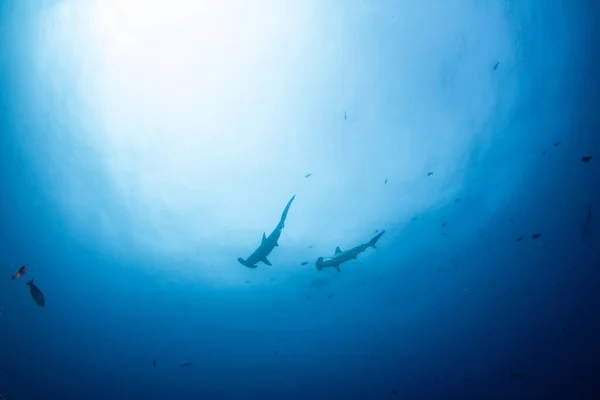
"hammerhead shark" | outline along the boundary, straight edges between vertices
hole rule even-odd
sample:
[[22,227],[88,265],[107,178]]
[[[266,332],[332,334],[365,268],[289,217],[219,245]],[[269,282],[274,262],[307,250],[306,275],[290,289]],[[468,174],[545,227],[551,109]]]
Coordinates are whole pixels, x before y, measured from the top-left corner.
[[320,271],[325,267],[331,267],[335,268],[337,272],[341,272],[340,265],[345,262],[354,259],[356,259],[359,254],[363,252],[370,247],[376,248],[376,244],[379,239],[386,231],[382,231],[368,242],[355,247],[345,251],[342,251],[339,246],[336,247],[334,256],[326,258],[319,257],[316,262],[316,268]]
[[259,246],[246,260],[240,257],[237,260],[243,265],[249,268],[257,268],[257,263],[262,261],[265,264],[271,266],[271,262],[267,258],[267,257],[275,247],[279,246],[278,241],[281,235],[281,232],[285,225],[285,221],[290,207],[295,198],[294,194],[287,204],[282,214],[280,221],[276,227],[268,237],[263,233],[261,244]]

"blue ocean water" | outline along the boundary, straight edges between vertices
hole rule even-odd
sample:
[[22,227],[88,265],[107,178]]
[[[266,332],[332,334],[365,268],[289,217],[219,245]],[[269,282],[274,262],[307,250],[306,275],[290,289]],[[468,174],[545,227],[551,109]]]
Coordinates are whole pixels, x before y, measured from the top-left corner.
[[[148,1],[0,0],[0,392],[7,400],[42,399],[600,399],[600,151],[598,6],[591,1],[364,1]],[[336,246],[343,252],[367,242],[384,230],[376,246],[335,267],[316,268],[319,257],[334,263]],[[271,252],[250,267],[240,264],[256,250]],[[36,304],[27,283],[31,281],[44,294],[44,308]],[[275,248],[260,243],[274,231],[281,234]],[[278,225],[287,202],[295,195],[283,224]],[[11,279],[24,264],[26,275]]]

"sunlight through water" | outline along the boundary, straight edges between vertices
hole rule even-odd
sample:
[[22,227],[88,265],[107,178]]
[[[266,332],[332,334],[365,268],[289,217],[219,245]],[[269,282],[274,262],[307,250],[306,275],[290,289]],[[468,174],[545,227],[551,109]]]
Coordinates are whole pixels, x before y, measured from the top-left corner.
[[[499,115],[505,115],[513,102],[512,80],[505,81],[503,96],[496,94],[500,83],[491,69],[499,53],[510,66],[510,43],[515,32],[507,23],[500,6],[466,7],[459,20],[446,20],[443,6],[426,13],[408,3],[402,14],[384,15],[360,1],[327,3],[229,0],[218,2],[104,0],[85,3],[62,1],[41,16],[44,33],[37,38],[39,74],[56,100],[68,103],[65,114],[55,116],[62,141],[50,145],[62,177],[53,189],[60,208],[82,241],[102,239],[108,249],[123,257],[141,248],[151,257],[185,264],[195,271],[199,265],[221,267],[217,276],[236,276],[235,258],[248,255],[260,242],[260,236],[273,229],[288,198],[297,195],[281,240],[291,252],[316,243],[323,252],[331,252],[336,245],[364,240],[376,229],[388,229],[391,240],[412,217],[450,201],[464,186],[464,170],[475,154],[486,150]],[[78,159],[69,164],[59,161],[66,150],[77,149]],[[90,170],[105,180],[87,180]],[[401,30],[401,36],[391,36],[392,30]],[[427,36],[415,40],[420,31]]]

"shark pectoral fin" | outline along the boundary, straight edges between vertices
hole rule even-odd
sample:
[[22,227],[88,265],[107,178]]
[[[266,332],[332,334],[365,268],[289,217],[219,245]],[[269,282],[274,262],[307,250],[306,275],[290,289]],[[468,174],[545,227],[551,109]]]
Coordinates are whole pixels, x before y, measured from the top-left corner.
[[271,262],[265,257],[262,261],[267,265],[272,266]]
[[335,253],[336,254],[338,254],[342,252],[339,246],[337,248],[336,246]]
[[274,246],[277,247],[279,246],[278,242],[275,242]]
[[266,242],[267,238],[266,239],[266,235],[263,231],[262,241],[261,239],[261,244],[264,244]]
[[335,264],[337,265],[333,265],[333,266],[338,273],[342,272],[341,271],[339,264]]

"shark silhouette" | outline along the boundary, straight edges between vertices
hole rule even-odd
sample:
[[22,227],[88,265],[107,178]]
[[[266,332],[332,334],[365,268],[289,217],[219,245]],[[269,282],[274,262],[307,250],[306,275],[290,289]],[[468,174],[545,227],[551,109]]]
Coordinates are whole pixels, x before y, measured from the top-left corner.
[[279,246],[278,241],[281,235],[282,230],[285,226],[285,222],[290,206],[295,198],[294,194],[287,204],[282,214],[280,221],[276,227],[268,237],[263,232],[261,243],[257,249],[246,259],[239,257],[237,260],[243,265],[249,268],[257,268],[257,263],[262,262],[267,265],[272,266],[271,262],[266,257],[272,252],[275,247]]
[[326,267],[333,267],[337,272],[341,272],[340,265],[341,264],[352,259],[356,259],[359,254],[363,252],[370,247],[376,248],[376,244],[379,239],[386,231],[382,231],[368,242],[355,247],[345,251],[342,251],[338,245],[335,250],[335,254],[331,257],[326,258],[322,257],[319,257],[316,262],[316,267],[319,271]]

